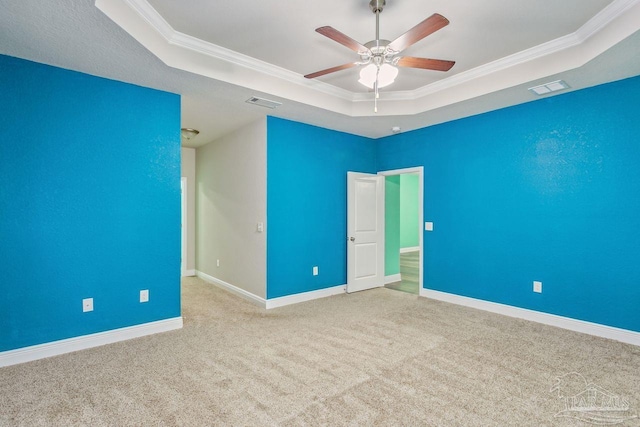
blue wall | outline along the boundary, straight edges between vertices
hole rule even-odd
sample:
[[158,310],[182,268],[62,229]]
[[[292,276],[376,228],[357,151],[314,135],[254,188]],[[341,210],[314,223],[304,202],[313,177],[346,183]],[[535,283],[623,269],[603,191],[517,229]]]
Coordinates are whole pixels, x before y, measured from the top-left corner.
[[[434,221],[434,232],[425,232],[424,287],[432,289],[517,306],[632,330],[640,331],[640,123],[637,116],[640,97],[640,78],[633,78],[378,140],[378,170],[385,170],[424,165],[425,221]],[[532,293],[533,280],[543,281],[543,294]]]
[[[0,55],[0,296],[0,351],[11,349],[173,317],[180,316],[180,100],[179,96]],[[82,298],[94,297],[94,312],[82,313]],[[150,302],[143,304],[138,302],[140,289],[150,289]]]
[[[268,228],[267,251],[267,298],[272,298],[346,284],[346,199],[347,171],[376,173],[376,142],[365,138],[290,121],[269,117],[267,123],[267,210]],[[312,276],[312,266],[319,266],[319,276]]]

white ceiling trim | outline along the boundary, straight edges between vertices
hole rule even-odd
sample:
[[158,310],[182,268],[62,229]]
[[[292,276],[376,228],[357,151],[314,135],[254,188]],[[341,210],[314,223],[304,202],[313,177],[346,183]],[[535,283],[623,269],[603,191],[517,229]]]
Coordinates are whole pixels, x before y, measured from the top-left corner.
[[[301,75],[293,72],[176,31],[146,0],[96,0],[97,7],[168,65],[185,70],[295,101],[301,102],[350,116],[373,116],[373,110],[365,103],[372,103],[371,93],[355,93],[315,80],[306,79]],[[640,28],[640,6],[627,13],[632,7],[640,5],[640,0],[616,0],[573,33],[514,54],[411,91],[381,92],[381,101],[402,101],[398,102],[388,102],[378,115],[397,115],[416,114],[464,100],[538,79],[554,73],[570,70],[587,62]],[[613,21],[624,16],[614,31],[605,31]],[[597,39],[599,43],[590,43]]]
[[616,0],[606,7],[579,29],[575,31],[581,42],[583,42],[604,28],[617,18],[622,15],[635,5],[640,4],[640,0]]
[[[385,99],[404,101],[414,100],[484,77],[500,72],[521,64],[537,59],[543,58],[548,55],[576,46],[581,43],[575,32],[571,34],[514,54],[457,74],[442,80],[435,82],[412,91],[394,92],[386,92]],[[353,101],[370,101],[370,95],[368,94],[356,94]]]
[[153,28],[164,37],[169,44],[231,63],[296,84],[311,87],[315,90],[349,101],[353,101],[353,93],[344,89],[333,86],[318,80],[310,80],[297,73],[214,44],[175,30],[146,0],[124,0],[129,7],[137,13]]
[[309,80],[298,74],[288,70],[228,49],[220,46],[215,45],[189,35],[176,31],[168,42],[173,45],[187,49],[241,66],[277,78],[296,84],[311,87],[318,91],[350,101],[353,100],[353,93],[344,89],[333,86],[317,80]]
[[130,0],[123,0],[129,7],[135,11],[149,24],[165,38],[169,43],[176,32],[166,20],[146,1]]
[[[447,89],[462,84],[538,59],[554,54],[581,44],[604,29],[613,21],[635,5],[640,4],[640,0],[615,0],[575,32],[528,49],[460,73],[411,91],[395,92],[385,92],[385,100],[409,101],[418,99]],[[357,102],[370,102],[372,95],[365,93],[359,93],[353,95],[353,100]]]
[[[134,0],[95,0],[95,6],[104,14],[163,62],[170,67],[207,77],[251,90],[254,96],[266,96],[279,102],[290,100],[309,105],[315,105],[330,111],[349,116],[353,114],[353,100],[314,89],[324,84],[316,81],[314,86],[302,85],[222,59],[179,46],[169,41],[172,36],[165,25],[162,31],[157,30],[149,21],[163,22],[163,18],[147,9],[142,13],[132,7]],[[307,80],[300,76],[300,80]]]

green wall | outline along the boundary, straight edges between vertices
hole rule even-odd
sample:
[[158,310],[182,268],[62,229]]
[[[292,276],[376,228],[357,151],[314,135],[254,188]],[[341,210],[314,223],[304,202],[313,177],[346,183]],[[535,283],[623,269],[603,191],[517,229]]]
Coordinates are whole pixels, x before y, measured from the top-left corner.
[[418,191],[419,177],[415,174],[402,174],[400,178],[400,248],[416,247],[419,246],[419,232],[420,228],[418,222]]
[[399,262],[400,236],[400,175],[386,176],[385,189],[385,276],[395,275],[400,273]]

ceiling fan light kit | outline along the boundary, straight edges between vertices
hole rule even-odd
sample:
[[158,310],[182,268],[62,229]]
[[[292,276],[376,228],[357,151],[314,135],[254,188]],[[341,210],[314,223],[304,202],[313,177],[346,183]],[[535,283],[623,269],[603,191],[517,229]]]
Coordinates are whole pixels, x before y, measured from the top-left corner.
[[393,83],[398,74],[398,67],[418,68],[439,71],[448,71],[456,63],[453,61],[425,58],[406,57],[398,56],[405,49],[449,24],[448,20],[437,13],[424,20],[393,41],[384,40],[379,38],[379,16],[386,4],[386,0],[371,0],[369,4],[371,10],[376,16],[376,32],[375,39],[363,45],[330,26],[321,27],[316,29],[317,32],[335,41],[356,52],[360,57],[360,61],[345,64],[330,68],[303,76],[310,79],[357,66],[365,66],[360,72],[360,78],[358,82],[369,88],[374,90],[374,112],[377,112],[377,100],[379,96],[379,89],[387,86]]
[[357,81],[370,89],[373,89],[377,80],[377,88],[383,88],[393,83],[398,74],[398,70],[397,68],[385,63],[378,67],[374,64],[370,64],[364,67],[360,72],[360,79]]

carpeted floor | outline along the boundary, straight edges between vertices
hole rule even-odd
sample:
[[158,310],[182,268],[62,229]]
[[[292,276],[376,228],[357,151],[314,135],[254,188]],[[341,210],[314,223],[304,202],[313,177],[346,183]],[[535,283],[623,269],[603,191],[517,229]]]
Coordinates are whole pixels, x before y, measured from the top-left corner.
[[[0,426],[76,425],[293,426],[317,425],[444,426],[588,426],[602,419],[623,421],[622,426],[639,426],[640,402],[640,348],[559,329],[430,300],[384,288],[328,298],[267,311],[192,277],[183,281],[183,329],[24,364],[0,369]],[[582,391],[598,398],[608,394],[620,397],[590,410],[564,406],[572,402],[558,397],[579,395]]]

